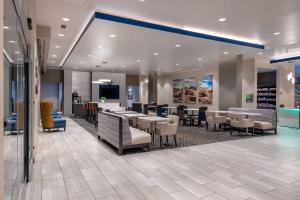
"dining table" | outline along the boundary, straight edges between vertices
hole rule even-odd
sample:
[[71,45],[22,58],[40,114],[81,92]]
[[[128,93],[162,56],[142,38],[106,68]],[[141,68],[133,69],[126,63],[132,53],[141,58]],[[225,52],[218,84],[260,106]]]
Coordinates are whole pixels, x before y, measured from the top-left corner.
[[152,134],[152,143],[154,140],[154,136],[156,133],[156,123],[161,122],[165,122],[169,119],[168,118],[156,116],[146,116],[142,117],[138,117],[138,119],[142,119],[149,122],[151,125],[151,129],[153,129],[149,132]]

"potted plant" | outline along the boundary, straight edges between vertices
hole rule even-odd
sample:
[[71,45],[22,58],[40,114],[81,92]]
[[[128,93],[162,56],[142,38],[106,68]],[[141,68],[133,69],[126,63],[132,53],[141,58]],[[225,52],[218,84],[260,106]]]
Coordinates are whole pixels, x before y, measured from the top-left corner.
[[100,97],[100,102],[103,103],[105,102],[106,98],[107,97]]

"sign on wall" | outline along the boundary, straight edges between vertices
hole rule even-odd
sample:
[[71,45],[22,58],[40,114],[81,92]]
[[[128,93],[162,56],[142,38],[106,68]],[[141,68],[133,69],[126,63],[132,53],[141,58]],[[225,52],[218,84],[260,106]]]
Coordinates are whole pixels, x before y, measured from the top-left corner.
[[183,80],[181,79],[175,79],[177,80],[173,80],[173,102],[176,103],[183,103]]

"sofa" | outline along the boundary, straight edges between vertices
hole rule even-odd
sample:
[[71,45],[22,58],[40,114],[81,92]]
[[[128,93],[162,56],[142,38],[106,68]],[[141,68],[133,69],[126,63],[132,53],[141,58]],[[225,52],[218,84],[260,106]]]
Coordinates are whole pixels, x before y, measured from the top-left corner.
[[254,132],[261,132],[263,136],[265,132],[268,131],[274,131],[274,134],[277,134],[277,112],[276,110],[264,109],[256,109],[238,108],[229,108],[229,111],[234,112],[243,112],[256,113],[261,114],[261,115],[253,117],[254,123]]
[[108,112],[102,111],[98,113],[98,139],[107,141],[109,143],[113,146],[118,149],[118,155],[122,155],[124,149],[139,148],[147,148],[149,152],[149,146],[151,142],[151,136],[150,134],[135,128],[129,126],[129,120],[123,116]]

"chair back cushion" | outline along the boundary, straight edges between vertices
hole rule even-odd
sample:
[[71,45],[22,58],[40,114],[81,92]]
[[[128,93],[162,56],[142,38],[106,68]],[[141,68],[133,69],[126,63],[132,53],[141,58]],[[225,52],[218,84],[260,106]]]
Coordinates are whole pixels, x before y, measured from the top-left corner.
[[[131,135],[129,125],[127,118],[111,113],[105,112],[99,112],[98,115],[98,134],[101,138],[105,140],[117,148],[121,147],[120,142],[120,132],[122,131],[121,139],[122,145],[123,146],[131,145]],[[120,127],[120,123],[122,123],[122,127]]]
[[54,123],[53,119],[51,115],[51,113],[53,106],[53,102],[48,100],[44,101],[41,101],[40,104],[40,111],[41,115],[42,127],[45,129],[50,128],[54,128]]

